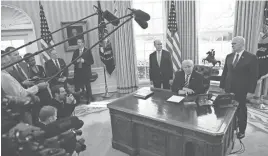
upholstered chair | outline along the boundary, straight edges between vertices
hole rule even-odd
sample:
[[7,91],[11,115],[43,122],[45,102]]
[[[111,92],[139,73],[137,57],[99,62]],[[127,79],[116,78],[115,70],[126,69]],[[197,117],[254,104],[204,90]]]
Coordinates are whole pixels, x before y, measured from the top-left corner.
[[[204,81],[203,81],[206,94],[208,92],[210,85],[210,80],[214,80],[213,76],[214,77],[216,77],[219,73],[220,72],[216,69],[213,69],[212,67],[201,65],[195,65],[194,70],[204,76]],[[218,77],[217,78],[218,80]]]

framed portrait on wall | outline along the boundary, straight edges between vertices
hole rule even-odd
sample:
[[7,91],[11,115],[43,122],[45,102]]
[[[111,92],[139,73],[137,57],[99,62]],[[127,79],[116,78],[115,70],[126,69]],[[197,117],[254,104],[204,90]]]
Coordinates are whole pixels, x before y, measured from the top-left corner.
[[[70,38],[74,36],[76,36],[78,37],[72,38],[74,39],[69,40],[64,43],[65,51],[73,51],[77,49],[78,49],[77,40],[77,39],[82,38],[83,38],[86,44],[87,40],[87,33],[80,36],[77,36],[79,34],[85,31],[86,31],[86,21],[81,21],[66,28],[62,30],[63,32],[63,39],[65,40]],[[70,24],[74,22],[61,22],[61,26],[64,27]]]

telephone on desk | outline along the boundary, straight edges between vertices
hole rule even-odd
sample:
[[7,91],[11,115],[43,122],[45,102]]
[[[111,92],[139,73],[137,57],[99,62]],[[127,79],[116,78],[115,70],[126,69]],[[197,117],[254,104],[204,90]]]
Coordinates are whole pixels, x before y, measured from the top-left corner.
[[213,95],[212,95],[211,99],[213,102],[214,106],[218,106],[221,107],[232,105],[233,107],[233,103],[234,95],[233,93],[223,93],[225,94],[215,95],[217,96]]

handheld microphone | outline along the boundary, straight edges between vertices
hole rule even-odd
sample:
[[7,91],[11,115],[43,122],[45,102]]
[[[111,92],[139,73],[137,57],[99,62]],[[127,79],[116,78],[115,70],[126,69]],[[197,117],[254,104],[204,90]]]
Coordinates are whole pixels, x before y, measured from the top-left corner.
[[133,19],[136,21],[141,28],[146,29],[148,27],[148,23],[147,22],[142,20],[138,18]]
[[119,26],[117,25],[121,22],[117,19],[119,18],[117,17],[107,10],[103,12],[100,8],[94,5],[95,8],[97,9],[98,13],[102,15],[104,19],[108,20],[107,21],[112,23],[112,25],[117,26]]
[[147,13],[143,11],[138,9],[135,9],[127,8],[132,11],[132,12],[135,16],[135,18],[138,18],[144,21],[149,21],[150,19],[150,15]]

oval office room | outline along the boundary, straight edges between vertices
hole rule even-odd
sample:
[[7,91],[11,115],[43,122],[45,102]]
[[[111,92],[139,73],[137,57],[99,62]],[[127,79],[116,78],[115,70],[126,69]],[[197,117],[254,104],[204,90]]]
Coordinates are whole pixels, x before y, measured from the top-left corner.
[[[2,155],[42,155],[45,151],[52,153],[58,150],[62,155],[83,156],[225,156],[263,156],[268,154],[268,84],[268,1],[211,0],[196,0],[190,1],[166,0],[84,1],[36,1],[2,0],[1,5],[1,95],[3,104],[1,119],[2,127],[10,126],[6,132],[2,131]],[[15,133],[14,128],[21,132],[27,141],[20,142],[20,148],[7,139],[12,139],[10,134]],[[33,131],[25,131],[29,126],[37,131],[45,130],[39,139]],[[37,143],[41,147],[34,150]],[[14,113],[20,116],[15,118]],[[45,120],[47,124],[41,124]]]

